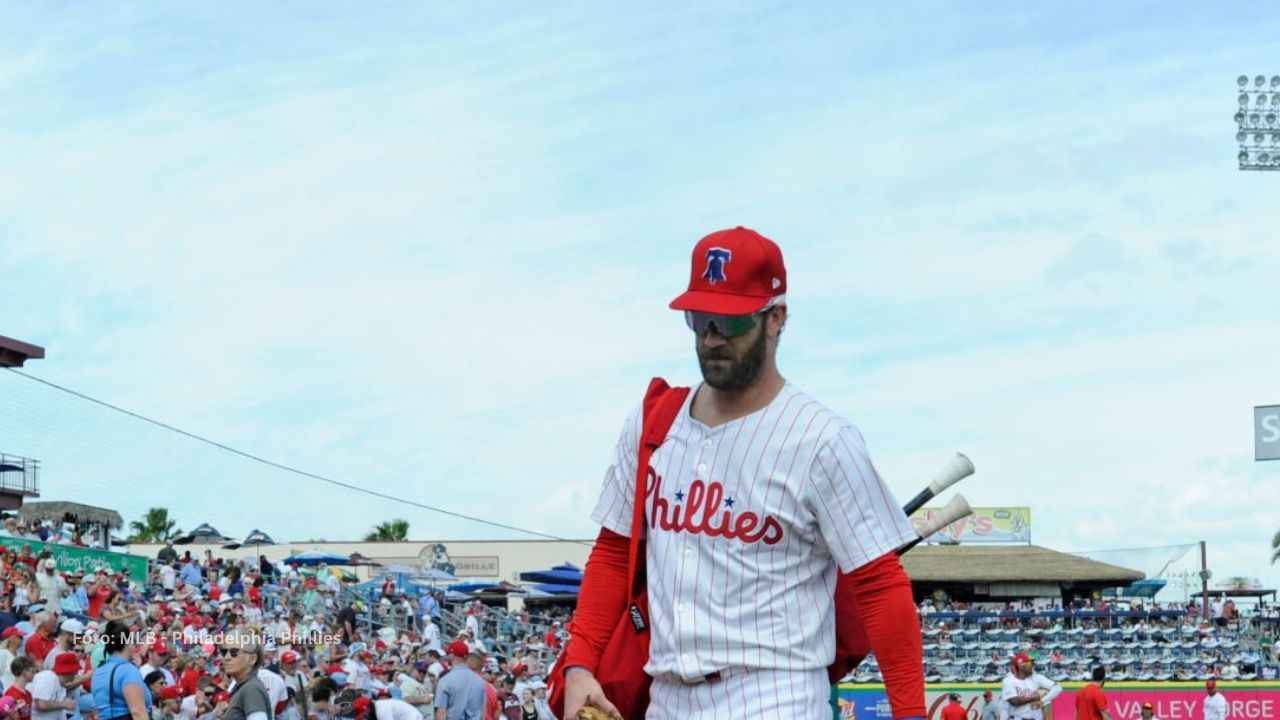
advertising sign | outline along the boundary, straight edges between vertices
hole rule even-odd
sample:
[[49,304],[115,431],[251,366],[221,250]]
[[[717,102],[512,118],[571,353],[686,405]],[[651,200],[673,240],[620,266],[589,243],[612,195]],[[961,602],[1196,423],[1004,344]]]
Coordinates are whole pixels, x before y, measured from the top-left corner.
[[1255,445],[1255,460],[1280,460],[1280,405],[1254,407]]
[[[965,519],[951,524],[926,539],[929,543],[948,542],[958,542],[962,544],[985,543],[1030,543],[1031,516],[1030,507],[975,507],[972,515]],[[917,530],[936,516],[940,509],[925,507],[910,517]]]
[[63,573],[83,569],[86,574],[92,573],[100,566],[106,566],[114,572],[126,573],[132,582],[147,583],[147,558],[125,554],[58,544],[50,544],[24,538],[0,537],[0,545],[20,551],[24,545],[30,545],[32,554],[38,556],[46,549],[51,551],[59,572]]
[[[1105,691],[1112,720],[1140,720],[1143,703],[1152,702],[1155,717],[1165,720],[1203,720],[1204,683],[1194,682],[1160,682],[1152,683],[1122,682],[1106,684]],[[1274,720],[1280,717],[1280,682],[1268,681],[1231,682],[1219,681],[1218,690],[1227,700],[1230,720]],[[838,688],[836,720],[892,720],[888,699],[882,685],[841,684]],[[927,685],[926,690],[926,720],[940,720],[950,692],[960,694],[962,706],[971,720],[980,720],[984,701],[982,695],[985,690],[991,690],[998,701],[1001,685],[957,684],[953,685]],[[1063,683],[1064,691],[1052,704],[1052,716],[1059,720],[1075,718],[1075,696],[1082,683]]]

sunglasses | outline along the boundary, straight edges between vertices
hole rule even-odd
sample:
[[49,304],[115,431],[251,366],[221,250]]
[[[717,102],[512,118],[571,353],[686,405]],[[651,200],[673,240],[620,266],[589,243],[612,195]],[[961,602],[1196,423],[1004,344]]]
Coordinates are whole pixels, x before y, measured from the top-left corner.
[[734,337],[745,333],[756,327],[756,317],[766,314],[774,308],[770,307],[758,312],[742,315],[725,315],[688,311],[684,312],[687,326],[699,336],[703,335],[710,327],[714,326],[717,333],[724,337]]
[[231,658],[238,657],[243,651],[241,648],[220,648],[219,653],[222,657]]

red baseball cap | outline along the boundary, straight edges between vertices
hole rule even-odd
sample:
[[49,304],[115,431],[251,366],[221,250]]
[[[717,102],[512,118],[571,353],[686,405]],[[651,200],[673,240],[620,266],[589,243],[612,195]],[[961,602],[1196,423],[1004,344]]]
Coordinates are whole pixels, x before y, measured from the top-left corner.
[[286,664],[293,663],[297,662],[298,656],[296,652],[289,650],[282,653],[281,658],[281,662]]
[[1206,682],[1206,689],[1216,689],[1217,683],[1215,679],[1211,679]]
[[466,658],[470,652],[470,648],[466,643],[459,641],[455,641],[446,647],[446,650],[449,655],[459,658]]
[[169,654],[169,648],[165,645],[163,641],[157,640],[153,645],[151,649],[158,654],[165,655]]
[[1013,659],[1013,663],[1014,667],[1021,663],[1032,663],[1034,662],[1030,655],[1025,652],[1021,652],[1016,655]]
[[672,309],[727,315],[746,315],[763,310],[773,298],[786,293],[786,272],[780,248],[771,240],[753,230],[739,226],[734,228],[715,232],[702,238],[693,249],[689,289],[669,303]]
[[11,626],[4,630],[2,636],[4,640],[15,636],[24,636],[23,630],[15,626]]

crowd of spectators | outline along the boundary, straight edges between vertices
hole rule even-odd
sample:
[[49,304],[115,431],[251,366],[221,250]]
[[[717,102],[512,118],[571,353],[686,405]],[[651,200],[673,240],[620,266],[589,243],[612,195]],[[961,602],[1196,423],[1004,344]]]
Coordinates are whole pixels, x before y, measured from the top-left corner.
[[[1082,599],[1066,605],[1050,601],[1036,601],[969,603],[923,601],[918,608],[922,628],[926,677],[929,682],[995,683],[1007,670],[1012,657],[1024,652],[1032,658],[1039,672],[1056,681],[1088,681],[1092,668],[1103,666],[1112,681],[1135,680],[1145,681],[1276,678],[1276,623],[1268,621],[1273,611],[1238,612],[1233,601],[1214,598],[1204,618],[1200,604],[1132,600]],[[856,682],[879,682],[878,666],[873,656],[850,678]]]
[[[544,677],[566,635],[567,610],[532,617],[528,611],[510,612],[469,599],[454,602],[442,592],[402,587],[390,578],[377,587],[357,589],[338,568],[273,563],[263,557],[226,560],[165,546],[141,583],[110,567],[60,568],[50,552],[12,541],[0,556],[0,718],[23,720],[221,720],[317,719],[402,720],[462,717],[465,705],[480,702],[486,718],[550,720]],[[260,719],[245,698],[256,697],[260,685],[270,711]]]

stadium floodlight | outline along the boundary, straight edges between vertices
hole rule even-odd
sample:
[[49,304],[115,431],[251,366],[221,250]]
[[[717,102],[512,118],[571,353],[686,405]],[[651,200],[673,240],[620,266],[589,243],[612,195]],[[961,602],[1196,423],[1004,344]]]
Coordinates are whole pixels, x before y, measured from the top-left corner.
[[1280,152],[1276,146],[1280,143],[1280,75],[1267,76],[1259,74],[1254,76],[1240,75],[1237,79],[1238,93],[1237,97],[1238,107],[1233,116],[1237,129],[1235,136],[1238,144],[1239,170],[1280,171]]

